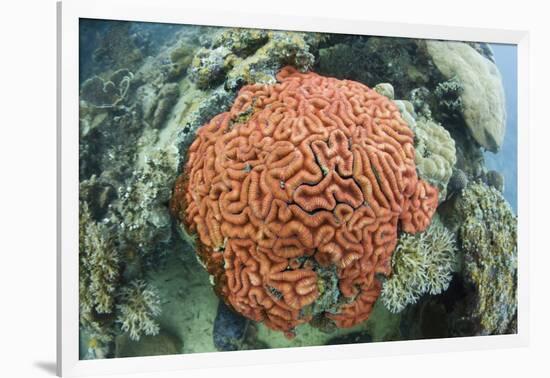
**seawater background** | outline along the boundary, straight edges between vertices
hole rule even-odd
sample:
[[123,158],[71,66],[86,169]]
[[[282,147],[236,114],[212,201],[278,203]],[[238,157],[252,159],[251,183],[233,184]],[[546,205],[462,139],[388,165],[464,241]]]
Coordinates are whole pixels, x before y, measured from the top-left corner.
[[506,98],[506,111],[507,115],[506,124],[506,132],[503,144],[499,152],[495,154],[489,152],[485,153],[486,164],[488,168],[498,171],[504,175],[505,181],[505,185],[504,196],[511,205],[513,210],[517,215],[517,137],[518,133],[517,116],[517,46],[505,44],[490,44],[494,54],[496,64],[501,74]]

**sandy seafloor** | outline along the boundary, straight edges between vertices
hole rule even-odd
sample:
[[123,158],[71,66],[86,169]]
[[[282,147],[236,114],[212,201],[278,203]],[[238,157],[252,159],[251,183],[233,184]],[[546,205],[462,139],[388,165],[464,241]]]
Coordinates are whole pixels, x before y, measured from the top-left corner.
[[[162,312],[158,320],[162,328],[180,337],[183,342],[182,353],[193,353],[216,352],[213,340],[213,325],[216,315],[219,300],[209,284],[209,276],[196,259],[194,253],[186,250],[170,255],[165,267],[148,280],[162,293]],[[326,333],[307,324],[297,327],[296,336],[293,340],[287,339],[282,332],[272,330],[259,323],[251,325],[257,329],[256,338],[260,343],[265,343],[271,348],[276,348],[325,345],[332,338],[363,330],[367,331],[374,341],[382,341],[395,338],[395,330],[399,327],[400,316],[389,312],[378,302],[369,320],[352,328],[346,329],[339,329],[331,333]]]

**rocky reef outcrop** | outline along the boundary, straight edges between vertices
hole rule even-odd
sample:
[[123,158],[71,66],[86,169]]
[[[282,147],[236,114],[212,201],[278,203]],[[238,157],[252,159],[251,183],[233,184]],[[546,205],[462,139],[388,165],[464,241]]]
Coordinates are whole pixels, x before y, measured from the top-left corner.
[[516,332],[514,322],[517,309],[517,219],[510,207],[499,191],[480,182],[475,182],[468,185],[462,192],[455,205],[456,215],[452,218],[457,228],[462,255],[463,272],[466,288],[470,293],[460,321],[462,328],[467,321],[469,328],[481,335]]

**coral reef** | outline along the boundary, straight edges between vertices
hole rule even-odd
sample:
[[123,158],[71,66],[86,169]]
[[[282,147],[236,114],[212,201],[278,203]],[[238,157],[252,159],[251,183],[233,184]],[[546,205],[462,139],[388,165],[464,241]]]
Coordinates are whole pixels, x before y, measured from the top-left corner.
[[221,351],[227,351],[238,350],[242,347],[246,333],[247,328],[249,324],[248,320],[228,307],[223,301],[220,301],[214,323],[213,336],[214,344],[217,349]]
[[155,102],[150,111],[144,114],[145,119],[149,119],[152,127],[157,129],[161,127],[164,123],[169,112],[173,107],[177,101],[179,94],[179,89],[177,84],[171,83],[163,86],[158,95],[155,99]]
[[231,52],[228,48],[221,46],[214,49],[202,48],[195,54],[190,67],[190,78],[199,88],[204,89],[208,88],[210,86],[218,85],[222,83],[225,77],[225,61]]
[[83,333],[87,335],[86,350],[85,358],[104,358],[109,352],[110,344],[113,340],[115,333],[113,318],[111,316],[115,309],[115,299],[120,277],[120,258],[115,244],[115,240],[107,226],[94,220],[86,203],[81,201],[79,206],[79,322]]
[[438,188],[440,201],[444,200],[446,196],[446,188],[452,173],[453,168],[456,162],[456,156],[455,143],[450,134],[445,128],[431,119],[429,107],[419,116],[415,113],[414,106],[411,102],[403,100],[394,100],[394,90],[392,85],[388,83],[382,83],[375,86],[374,90],[394,101],[402,116],[414,133],[415,161],[419,177]]
[[128,250],[133,250],[143,256],[161,254],[164,246],[169,242],[172,233],[170,216],[166,204],[170,197],[170,189],[160,185],[164,183],[170,183],[171,175],[176,169],[177,163],[169,149],[163,150],[152,149],[143,160],[143,166],[133,171],[133,181],[125,186],[119,187],[118,200],[112,207],[112,222],[117,222],[124,233],[120,237],[122,245]]
[[[117,197],[116,189],[110,184],[93,174],[89,179],[81,182],[80,187],[79,196],[82,202],[81,205],[81,214],[82,221],[89,219],[97,221],[102,221],[109,210],[109,206]],[[85,227],[83,223],[81,227]]]
[[93,220],[87,205],[81,202],[80,207],[79,257],[80,287],[80,305],[81,317],[88,320],[94,313],[103,314],[113,312],[114,295],[120,275],[119,258],[112,236],[104,225]]
[[505,132],[505,110],[504,91],[500,74],[495,64],[481,55],[468,44],[461,42],[428,40],[424,41],[427,51],[437,68],[445,78],[457,80],[462,88],[460,96],[463,116],[466,125],[474,138],[480,145],[493,152],[497,152],[502,144]]
[[367,319],[382,287],[375,274],[389,274],[391,255],[397,243],[398,223],[406,232],[415,233],[427,228],[438,204],[438,190],[417,177],[414,161],[413,134],[392,101],[359,83],[323,77],[313,73],[299,73],[295,68],[287,67],[278,72],[276,85],[250,85],[242,88],[230,111],[218,115],[198,131],[196,139],[191,146],[184,172],[177,180],[171,202],[171,211],[190,232],[199,234],[198,254],[214,280],[217,292],[238,312],[253,320],[262,321],[270,328],[281,330],[292,336],[294,327],[311,320],[311,309],[325,286],[315,266],[337,268],[339,294],[336,300],[338,310],[324,314],[340,327],[350,327]]
[[117,321],[120,325],[123,332],[128,332],[130,339],[138,341],[142,335],[153,336],[158,334],[160,329],[155,319],[160,313],[160,302],[158,294],[152,286],[141,280],[136,280],[131,282],[120,291],[120,304],[117,305],[118,314]]
[[182,77],[186,73],[188,68],[191,64],[195,53],[195,48],[190,44],[182,41],[179,45],[170,52],[170,57],[171,67],[167,75],[167,79],[170,81],[176,80]]
[[409,304],[416,303],[423,294],[438,294],[447,289],[452,277],[452,273],[455,268],[455,260],[456,250],[454,236],[436,217],[425,232],[414,235],[404,234],[400,237],[395,251],[392,257],[392,275],[382,285],[381,300],[390,311],[396,313],[400,312]]
[[468,177],[466,173],[460,169],[454,169],[448,184],[448,189],[450,193],[459,193],[467,186],[469,181]]
[[499,121],[503,116],[494,57],[488,44],[245,29],[80,20],[80,199],[80,358],[102,358],[347,343],[514,332],[516,328],[515,228],[517,221],[499,194],[510,171],[484,164],[485,149],[498,149]]
[[462,317],[468,317],[478,335],[507,333],[516,316],[517,304],[517,220],[508,204],[500,192],[480,182],[472,182],[465,188],[455,204],[454,224],[458,231],[460,247],[463,252],[463,275],[468,288],[471,292],[467,305],[467,312]]
[[304,33],[242,29],[224,30],[215,38],[211,47],[200,49],[194,57],[190,67],[190,76],[199,88],[204,89],[219,85],[225,81],[225,89],[235,90],[246,84],[257,83],[275,83],[275,74],[283,65],[292,65],[297,68],[304,71],[312,67],[314,62],[314,57],[310,51],[316,44],[316,39]]
[[396,98],[405,98],[412,89],[422,85],[431,85],[434,81],[432,75],[433,69],[428,63],[428,58],[424,53],[423,49],[419,49],[414,39],[375,37],[359,37],[321,49],[319,51],[318,73],[329,75],[342,79],[352,79],[373,87],[379,83],[388,82],[394,84]]
[[430,119],[421,116],[412,127],[415,135],[415,161],[419,177],[438,188],[440,195],[440,201],[446,198],[446,189],[453,172],[453,168],[456,162],[456,156],[455,143],[447,130],[437,123]]
[[413,130],[416,125],[416,121],[417,115],[411,102],[403,100],[395,100],[394,102],[395,104],[398,108],[404,121],[406,121],[409,126]]
[[[456,156],[455,143],[449,132],[442,126],[431,119],[429,108],[420,116],[417,115],[411,102],[403,100],[393,100],[400,112],[402,117],[407,123],[414,133],[415,161],[419,177],[438,188],[440,201],[445,199],[447,185],[452,175],[453,168],[456,162]],[[388,83],[383,83],[375,86],[374,90],[392,100],[394,99],[394,90],[392,85]]]
[[504,192],[504,177],[501,173],[494,170],[489,170],[485,175],[485,182],[488,186],[492,186],[493,187],[498,191],[502,193]]
[[107,81],[98,76],[93,76],[82,83],[80,93],[80,100],[85,102],[89,105],[96,108],[113,108],[120,104],[125,99],[130,83],[133,78],[133,73],[124,68],[113,73]]
[[455,117],[463,112],[462,100],[461,96],[463,92],[463,86],[457,77],[453,77],[444,82],[438,83],[434,91],[434,94],[437,100],[437,104],[441,113],[447,117]]

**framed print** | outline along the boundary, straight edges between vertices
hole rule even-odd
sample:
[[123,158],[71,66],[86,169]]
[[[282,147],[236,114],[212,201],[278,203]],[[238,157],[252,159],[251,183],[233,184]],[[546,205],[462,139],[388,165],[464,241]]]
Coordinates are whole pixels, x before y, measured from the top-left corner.
[[154,371],[267,362],[352,357],[446,350],[450,351],[525,345],[527,341],[527,136],[526,99],[528,38],[526,32],[376,23],[331,19],[286,18],[270,15],[200,13],[168,2],[115,1],[90,4],[69,1],[58,4],[59,43],[58,212],[58,374],[72,375]]

